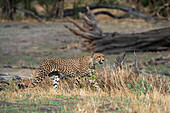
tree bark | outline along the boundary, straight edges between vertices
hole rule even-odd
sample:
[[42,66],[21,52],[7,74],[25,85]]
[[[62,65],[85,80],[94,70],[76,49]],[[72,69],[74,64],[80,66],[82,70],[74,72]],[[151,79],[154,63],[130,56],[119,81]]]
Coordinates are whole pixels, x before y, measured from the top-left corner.
[[4,7],[3,12],[5,12],[5,19],[9,20],[13,20],[13,16],[14,10],[12,6],[15,2],[16,1],[10,0],[6,0],[2,1],[4,2]]
[[68,17],[68,21],[74,24],[78,29],[72,28],[68,26],[64,26],[68,29],[75,34],[80,36],[85,39],[86,42],[84,51],[93,52],[100,52],[106,54],[119,53],[124,52],[143,51],[153,51],[168,50],[170,47],[170,27],[159,29],[149,31],[140,33],[124,34],[115,32],[111,33],[105,33],[98,27],[98,23],[95,17],[95,15],[88,9],[89,14],[88,15],[84,15],[80,13],[80,17],[84,20],[84,27],[80,26],[78,23],[73,20],[69,18]]
[[64,16],[64,0],[58,0],[57,2],[58,2],[57,8],[57,12],[56,15],[57,13],[56,17],[60,19],[62,19]]

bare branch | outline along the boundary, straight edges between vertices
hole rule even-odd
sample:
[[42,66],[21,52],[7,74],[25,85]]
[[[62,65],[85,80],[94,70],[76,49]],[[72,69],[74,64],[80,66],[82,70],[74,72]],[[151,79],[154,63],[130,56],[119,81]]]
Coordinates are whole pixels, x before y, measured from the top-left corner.
[[68,21],[72,23],[82,31],[85,32],[90,32],[79,25],[76,23],[78,22],[76,22],[70,18],[68,17],[67,16]]
[[[90,14],[85,15],[81,13],[79,13],[79,15],[83,20],[84,27],[82,31],[82,28],[76,22],[71,21],[80,31],[70,28],[69,30],[75,34],[80,36],[86,39],[88,39],[88,44],[86,43],[85,46],[88,52],[100,52],[105,54],[120,53],[124,52],[143,51],[155,51],[166,50],[170,48],[169,46],[170,40],[170,31],[169,33],[170,27],[155,30],[151,30],[146,32],[127,34],[121,33],[116,32],[108,33],[101,32],[103,31],[98,27],[98,25],[97,21],[94,15],[87,6],[88,13]],[[87,30],[88,32],[83,32]],[[91,46],[87,46],[89,44]],[[93,44],[90,43],[94,42],[93,43]]]
[[135,74],[138,75],[139,75],[138,63],[137,58],[135,51],[134,52],[134,62]]
[[91,35],[89,33],[85,33],[77,30],[73,28],[67,27],[69,26],[64,25],[65,27],[75,34],[81,36],[86,39],[92,39],[87,35]]
[[37,67],[33,67],[29,66],[31,67],[27,66],[17,66],[7,65],[3,65],[3,68],[7,68],[16,69],[38,69]]
[[32,16],[38,20],[39,22],[43,22],[43,20],[37,15],[33,12],[19,7],[15,6],[13,6],[13,7],[26,13]]

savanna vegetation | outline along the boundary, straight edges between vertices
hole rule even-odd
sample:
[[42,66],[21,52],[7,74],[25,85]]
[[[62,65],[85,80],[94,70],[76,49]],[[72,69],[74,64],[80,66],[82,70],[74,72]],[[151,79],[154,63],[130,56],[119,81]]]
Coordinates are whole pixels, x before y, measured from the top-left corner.
[[[32,77],[36,76],[36,70],[42,61],[50,57],[75,58],[86,55],[91,55],[91,52],[83,52],[85,41],[71,33],[71,32],[64,27],[64,25],[70,26],[64,15],[69,14],[67,12],[73,11],[71,18],[77,18],[81,7],[92,4],[112,4],[129,6],[136,9],[141,12],[161,19],[169,19],[169,4],[168,0],[91,0],[68,0],[70,1],[62,0],[1,0],[0,3],[0,112],[72,112],[85,112],[89,113],[102,112],[129,112],[144,113],[157,112],[166,113],[170,112],[170,96],[169,59],[169,50],[164,51],[129,52],[123,57],[124,53],[105,55],[106,62],[101,66],[97,66],[96,70],[92,70],[94,75],[90,77],[78,78],[78,82],[76,78],[64,79],[60,81],[57,94],[54,92],[52,82],[48,76],[43,82],[33,89],[23,89],[16,85],[21,82],[27,85],[31,82]],[[168,21],[162,21],[155,23],[150,22],[139,19],[128,18],[118,19],[114,19],[105,15],[97,15],[96,17],[102,30],[108,32],[133,33],[168,27],[170,24]],[[122,12],[115,9],[104,9],[115,15],[122,16]],[[95,9],[91,12],[100,11],[103,9]],[[80,20],[76,20],[76,22],[83,22]]]
[[[169,80],[165,77],[158,74],[154,74],[138,73],[135,66],[125,64],[122,68],[118,67],[115,69],[111,66],[106,62],[104,66],[103,71],[99,70],[93,70],[96,76],[92,76],[89,78],[82,78],[79,80],[79,84],[75,84],[75,79],[68,79],[60,81],[59,89],[56,95],[54,91],[52,85],[51,80],[48,78],[41,84],[37,87],[33,89],[27,89],[23,90],[17,89],[17,87],[13,85],[11,80],[9,88],[7,88],[0,92],[1,96],[0,95],[1,101],[1,112],[26,112],[24,111],[31,112],[76,112],[169,112]],[[92,83],[88,82],[91,80],[95,82]],[[27,79],[27,84],[29,81]],[[26,83],[26,80],[23,81]],[[12,90],[10,87],[13,87]]]

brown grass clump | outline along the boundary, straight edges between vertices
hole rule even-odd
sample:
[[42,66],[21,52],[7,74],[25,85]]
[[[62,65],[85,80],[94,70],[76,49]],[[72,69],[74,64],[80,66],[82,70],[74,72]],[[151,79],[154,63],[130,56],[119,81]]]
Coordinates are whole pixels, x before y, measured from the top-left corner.
[[[57,98],[56,95],[72,96],[76,95],[83,99],[83,101],[78,101],[74,110],[74,111],[79,112],[113,112],[117,111],[134,112],[168,112],[170,104],[169,93],[169,78],[166,78],[157,74],[153,74],[135,73],[133,66],[129,67],[130,66],[123,67],[123,69],[118,68],[115,70],[111,69],[110,65],[106,64],[104,67],[103,72],[98,71],[94,71],[95,75],[89,78],[85,77],[77,80],[74,78],[67,79],[65,80],[61,80],[59,86],[57,94],[53,91],[52,84],[50,78],[47,77],[45,81],[34,89],[29,89],[13,91],[14,90],[2,91],[0,93],[1,97],[5,100],[12,102],[17,102],[18,100],[22,102],[22,99],[27,99],[29,94],[29,100],[36,101],[40,100],[45,102],[46,100]],[[34,95],[42,95],[39,97]],[[90,80],[94,82],[89,83]]]

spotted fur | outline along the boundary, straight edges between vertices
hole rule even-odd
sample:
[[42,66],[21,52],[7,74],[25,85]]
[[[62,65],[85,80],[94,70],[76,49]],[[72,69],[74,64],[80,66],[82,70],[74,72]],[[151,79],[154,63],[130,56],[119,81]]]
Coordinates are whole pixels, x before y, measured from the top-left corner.
[[44,61],[40,66],[38,70],[37,76],[34,78],[32,83],[30,87],[32,88],[36,86],[43,81],[46,76],[49,76],[53,82],[53,85],[56,92],[57,92],[57,87],[59,83],[59,80],[63,77],[74,77],[83,76],[87,76],[91,75],[91,70],[94,69],[95,69],[95,64],[102,64],[104,61],[104,55],[100,53],[95,53],[90,56],[85,56],[74,59],[55,58],[50,58]]

